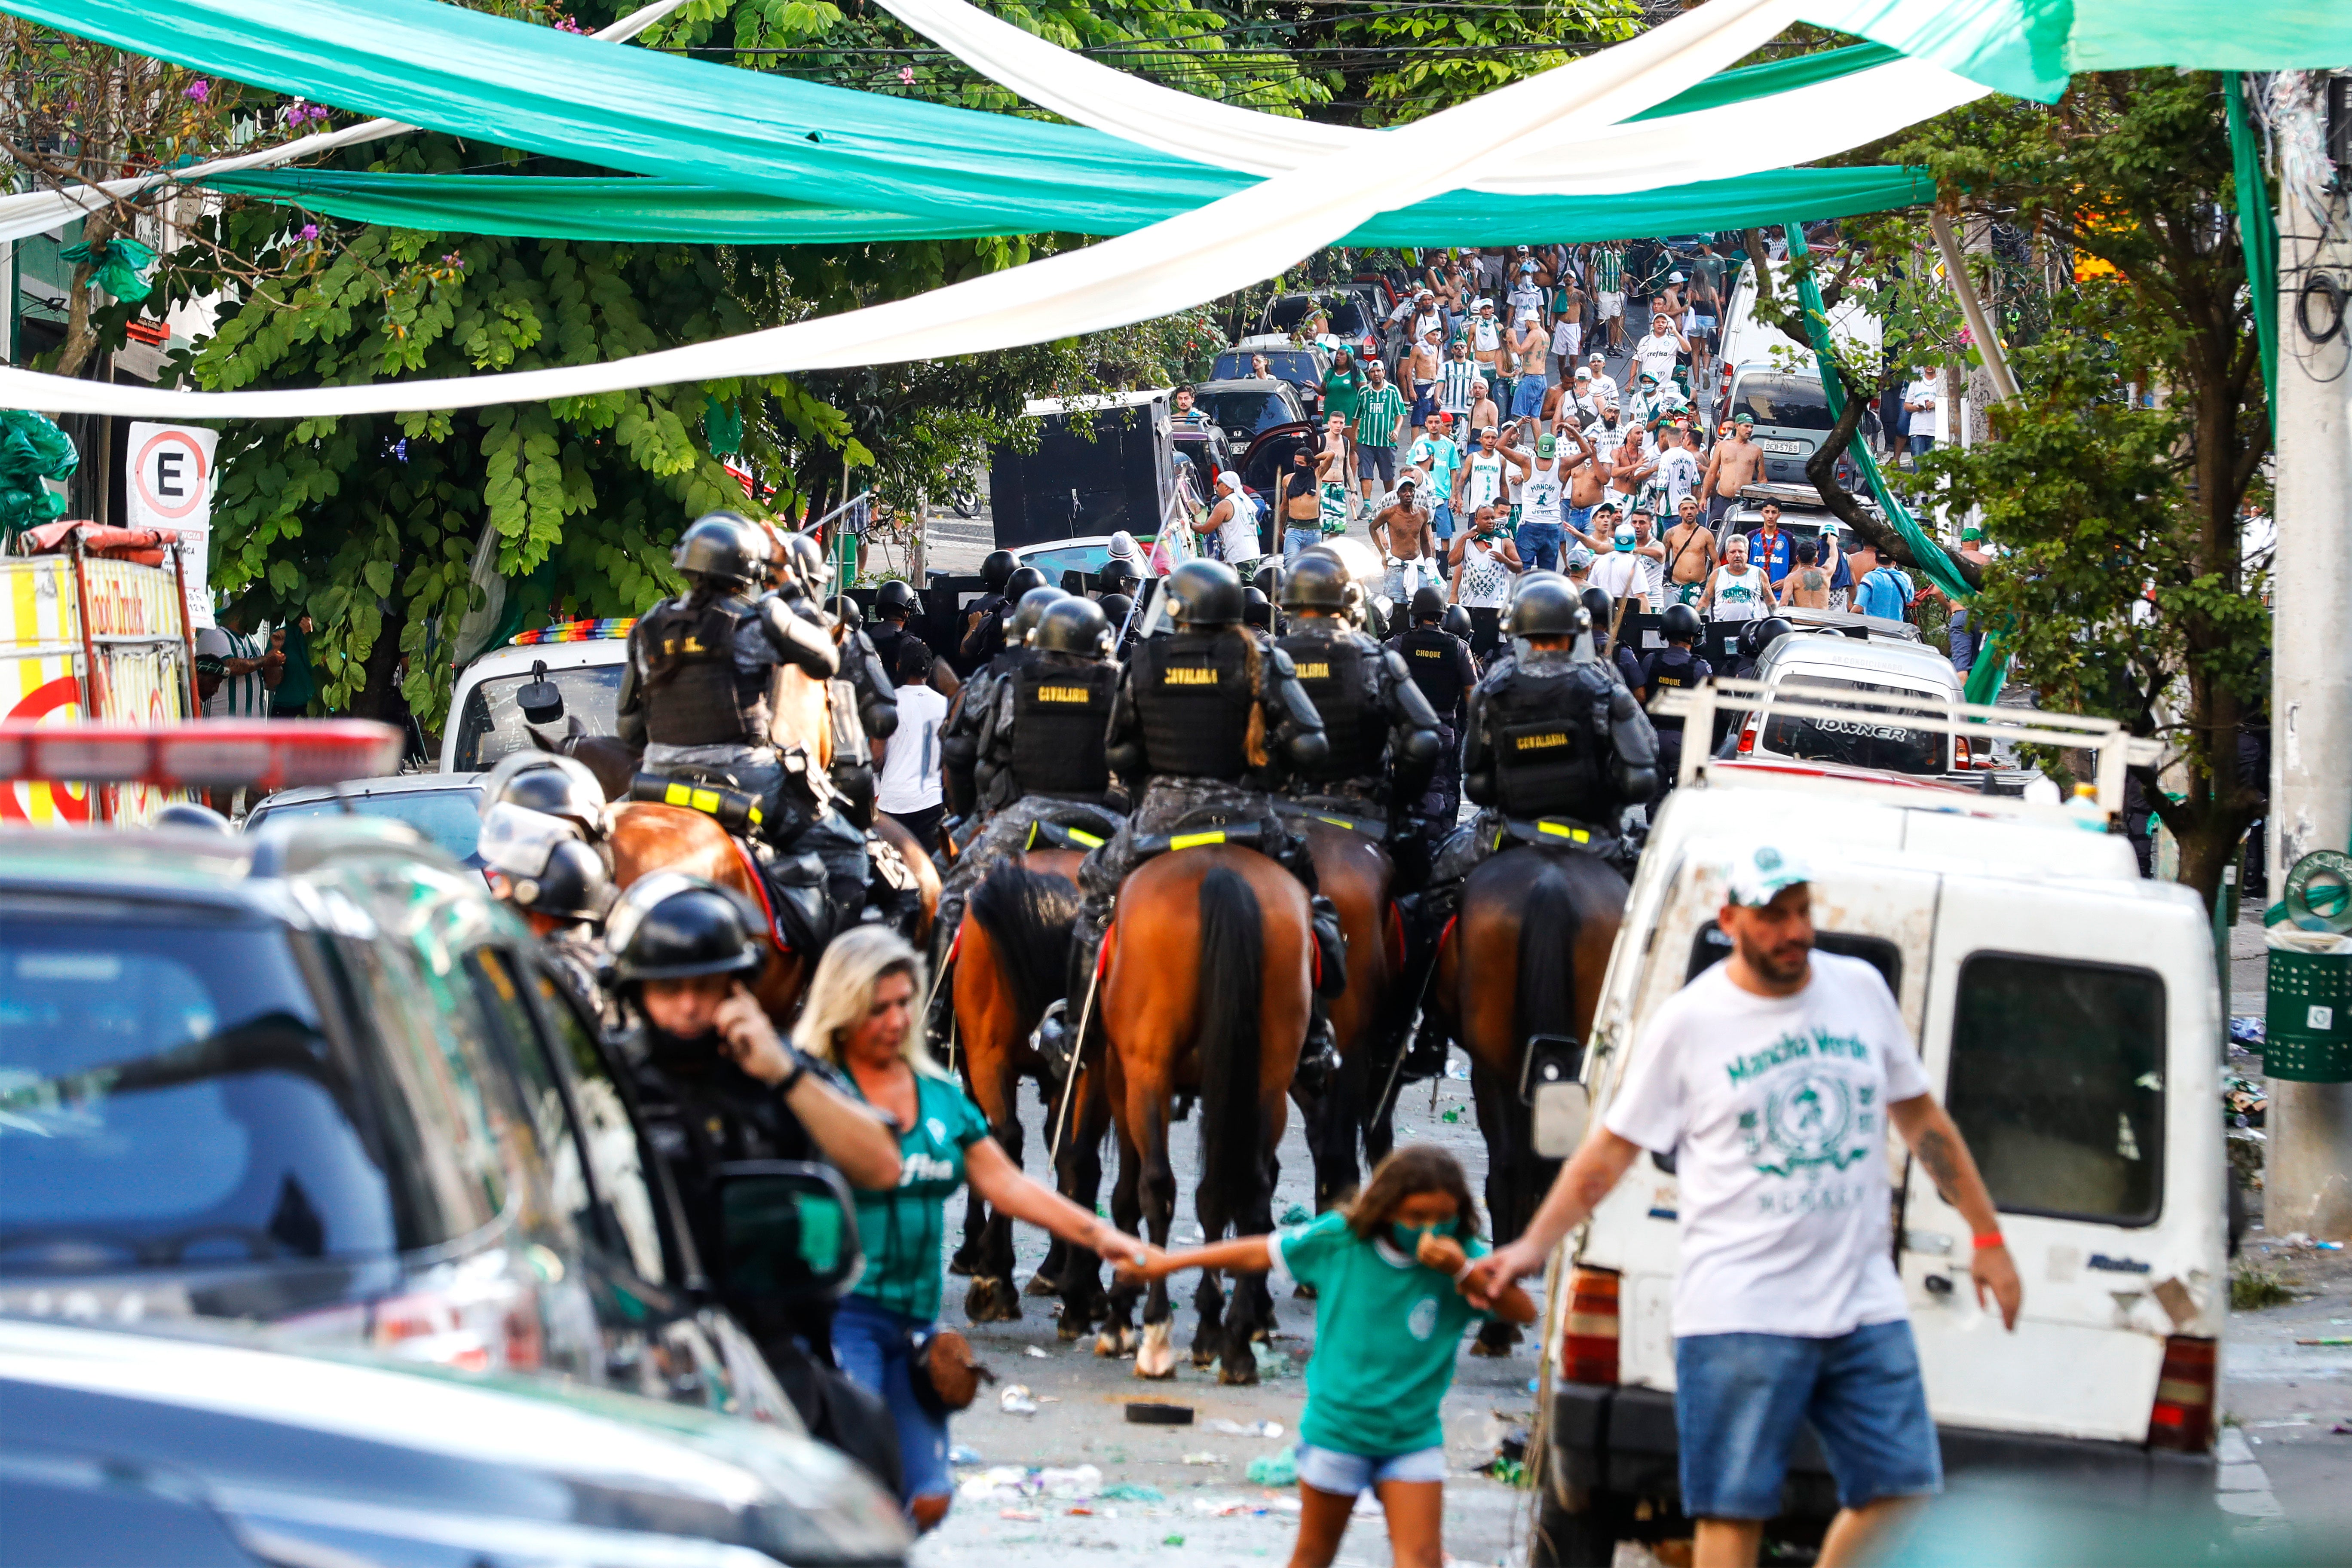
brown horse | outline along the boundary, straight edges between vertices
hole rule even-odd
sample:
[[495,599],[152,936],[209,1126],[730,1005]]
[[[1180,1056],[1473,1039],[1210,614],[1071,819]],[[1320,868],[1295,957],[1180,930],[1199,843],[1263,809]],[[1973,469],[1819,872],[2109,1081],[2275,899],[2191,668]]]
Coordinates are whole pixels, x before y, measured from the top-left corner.
[[[1120,1228],[1166,1245],[1178,1195],[1169,1150],[1171,1100],[1180,1089],[1200,1094],[1202,1150],[1195,1210],[1207,1240],[1271,1231],[1274,1155],[1285,1123],[1287,1091],[1309,1020],[1313,946],[1307,895],[1297,880],[1273,860],[1252,850],[1216,845],[1157,856],[1131,873],[1121,889],[1097,1008],[1107,1036],[1106,1092],[1122,1157],[1111,1210]],[[1255,1384],[1255,1335],[1272,1325],[1272,1301],[1263,1275],[1238,1275],[1229,1311],[1215,1274],[1205,1272],[1195,1302],[1202,1313],[1193,1362],[1220,1361],[1222,1383]],[[1114,1289],[1097,1352],[1112,1356],[1135,1346],[1136,1376],[1173,1376],[1170,1301],[1164,1279],[1150,1284],[1139,1347],[1129,1317],[1140,1289],[1124,1283]]]
[[[766,896],[750,855],[710,816],[692,810],[654,803],[628,803],[616,807],[609,845],[614,858],[614,886],[623,889],[655,872],[668,870],[702,878],[738,893],[755,908],[766,910]],[[762,1008],[781,1030],[789,1025],[813,966],[808,957],[777,945],[771,924],[764,931],[769,957],[751,987]]]
[[[996,867],[973,889],[957,941],[950,975],[955,1031],[950,1053],[996,1138],[1017,1164],[1024,1159],[1024,1132],[1019,1118],[1018,1092],[1024,1079],[1035,1082],[1048,1109],[1048,1147],[1058,1149],[1057,1184],[1064,1194],[1091,1211],[1101,1184],[1101,1138],[1108,1124],[1098,1074],[1081,1068],[1075,1085],[1058,1081],[1029,1043],[1041,1017],[1066,984],[1071,929],[1080,902],[1075,878],[1081,854],[1047,848]],[[965,1302],[971,1321],[1013,1321],[1021,1317],[1010,1220],[973,1196],[967,1205],[965,1243],[958,1257],[973,1279]],[[1063,1294],[1060,1338],[1076,1340],[1100,1312],[1099,1262],[1092,1255],[1056,1242],[1028,1289],[1034,1294]]]
[[[1540,1037],[1586,1045],[1629,889],[1618,872],[1595,856],[1521,847],[1494,856],[1474,869],[1465,883],[1459,915],[1444,937],[1429,999],[1471,1058],[1473,1094],[1488,1157],[1486,1201],[1497,1242],[1520,1235],[1559,1163],[1533,1152],[1530,1107],[1523,1090],[1530,1050]],[[1518,1331],[1492,1322],[1482,1330],[1473,1353],[1506,1354]]]
[[1311,811],[1299,821],[1316,868],[1318,887],[1336,907],[1347,952],[1346,990],[1328,1005],[1339,1069],[1326,1091],[1313,1096],[1294,1085],[1315,1168],[1315,1196],[1318,1212],[1346,1198],[1359,1184],[1358,1137],[1362,1135],[1367,1163],[1377,1163],[1393,1142],[1387,1121],[1367,1124],[1389,1046],[1400,1036],[1393,1016],[1402,964],[1402,930],[1391,904],[1394,862],[1379,840],[1317,817]]

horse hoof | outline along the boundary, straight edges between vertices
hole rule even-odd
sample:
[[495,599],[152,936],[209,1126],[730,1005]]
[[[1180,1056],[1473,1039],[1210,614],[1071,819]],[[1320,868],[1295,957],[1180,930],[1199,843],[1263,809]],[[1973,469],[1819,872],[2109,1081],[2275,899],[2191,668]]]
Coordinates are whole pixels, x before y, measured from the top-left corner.
[[1019,1296],[1003,1277],[974,1277],[964,1305],[968,1319],[972,1323],[1019,1321],[1022,1315]]
[[968,1252],[960,1249],[950,1257],[947,1266],[947,1273],[961,1277],[970,1277],[973,1271],[972,1261]]
[[1029,1297],[1053,1297],[1062,1293],[1062,1286],[1059,1281],[1048,1279],[1045,1273],[1041,1271],[1032,1276],[1023,1292]]
[[1218,1359],[1218,1352],[1213,1348],[1205,1346],[1195,1346],[1191,1353],[1191,1358],[1195,1369],[1205,1369],[1215,1363]]
[[1507,1358],[1512,1353],[1509,1345],[1493,1345],[1483,1339],[1475,1339],[1469,1348],[1469,1354],[1476,1357],[1497,1358]]
[[[1117,1358],[1132,1351],[1131,1334],[1125,1331],[1115,1330],[1107,1326],[1097,1336],[1095,1347],[1095,1355],[1104,1358]],[[1122,1350],[1122,1339],[1128,1342]]]
[[1171,1328],[1167,1322],[1145,1324],[1140,1343],[1135,1353],[1135,1375],[1139,1378],[1152,1380],[1170,1380],[1175,1375],[1175,1356]]
[[1066,1315],[1058,1321],[1056,1329],[1057,1339],[1064,1343],[1074,1342],[1085,1337],[1089,1331],[1090,1324],[1082,1317]]
[[1238,1369],[1232,1368],[1220,1362],[1218,1379],[1221,1384],[1230,1386],[1246,1386],[1258,1384],[1260,1379],[1254,1355],[1247,1364]]

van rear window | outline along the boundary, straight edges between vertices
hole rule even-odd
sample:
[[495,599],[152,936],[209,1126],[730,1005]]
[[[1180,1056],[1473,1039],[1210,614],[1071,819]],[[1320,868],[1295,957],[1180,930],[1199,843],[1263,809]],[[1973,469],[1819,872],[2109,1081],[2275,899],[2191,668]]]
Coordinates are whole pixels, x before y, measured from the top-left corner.
[[1835,420],[1830,411],[1821,381],[1817,378],[1751,372],[1741,375],[1735,385],[1725,417],[1742,412],[1751,414],[1758,426],[1826,431],[1834,427]]
[[[1797,759],[1915,774],[1940,774],[1946,771],[1948,737],[1936,731],[1908,728],[1889,721],[1883,712],[1858,711],[1852,721],[1772,714],[1769,710],[1757,747],[1760,752]],[[1790,671],[1789,697],[1834,707],[1844,705],[1813,689],[1831,689],[1916,699],[1935,695],[1916,689]]]
[[2162,978],[2147,969],[1981,952],[1963,963],[1958,990],[1945,1104],[1965,1138],[2000,1210],[2133,1226],[2153,1224],[2160,1215],[2164,1143],[2165,1001]]

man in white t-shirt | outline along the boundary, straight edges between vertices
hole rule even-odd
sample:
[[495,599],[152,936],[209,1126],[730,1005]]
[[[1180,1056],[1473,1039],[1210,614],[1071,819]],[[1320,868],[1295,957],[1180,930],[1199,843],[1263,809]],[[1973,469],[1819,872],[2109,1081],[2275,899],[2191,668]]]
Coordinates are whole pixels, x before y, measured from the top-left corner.
[[877,809],[899,822],[929,853],[934,848],[944,811],[939,735],[948,712],[948,700],[929,685],[932,655],[920,640],[909,635],[898,640],[896,700],[900,718],[891,736],[872,741],[878,771]]
[[1673,1300],[1681,1507],[1696,1522],[1696,1562],[1754,1564],[1766,1521],[1778,1513],[1790,1451],[1803,1424],[1813,1427],[1838,1485],[1841,1508],[1820,1552],[1822,1564],[1848,1564],[1941,1482],[1939,1451],[1892,1254],[1886,1132],[1890,1124],[1973,1229],[1966,1264],[1980,1305],[1989,1291],[2013,1331],[2021,1293],[1992,1202],[1958,1128],[1933,1098],[1895,998],[1875,969],[1861,960],[1813,952],[1810,872],[1791,850],[1764,843],[1738,849],[1722,869],[1727,893],[1717,921],[1734,950],[1662,1005],[1641,1033],[1615,1095],[1522,1236],[1474,1266],[1465,1288],[1474,1303],[1541,1267],[1562,1237],[1583,1222],[1645,1150],[1676,1159],[1681,1262]]

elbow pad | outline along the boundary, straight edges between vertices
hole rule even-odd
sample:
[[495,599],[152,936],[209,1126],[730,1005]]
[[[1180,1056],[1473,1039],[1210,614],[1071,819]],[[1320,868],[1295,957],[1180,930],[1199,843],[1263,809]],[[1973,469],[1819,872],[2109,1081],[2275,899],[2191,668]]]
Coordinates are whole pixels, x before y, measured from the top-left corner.
[[1487,769],[1480,768],[1465,772],[1462,783],[1464,795],[1476,805],[1486,806],[1494,805],[1496,799],[1493,775]]
[[1286,758],[1294,768],[1307,770],[1318,768],[1328,760],[1330,743],[1318,722],[1317,727],[1295,733],[1287,737],[1283,747]]
[[840,673],[840,659],[825,630],[796,615],[781,598],[771,595],[759,602],[760,623],[768,641],[781,660],[795,667],[814,679],[830,680]]
[[637,670],[633,655],[625,659],[623,675],[616,700],[615,737],[630,749],[641,753],[647,742],[647,728],[641,689],[638,683]]
[[1645,805],[1657,795],[1659,782],[1657,771],[1654,765],[1636,765],[1621,757],[1616,764],[1615,779],[1621,797],[1626,805]]

